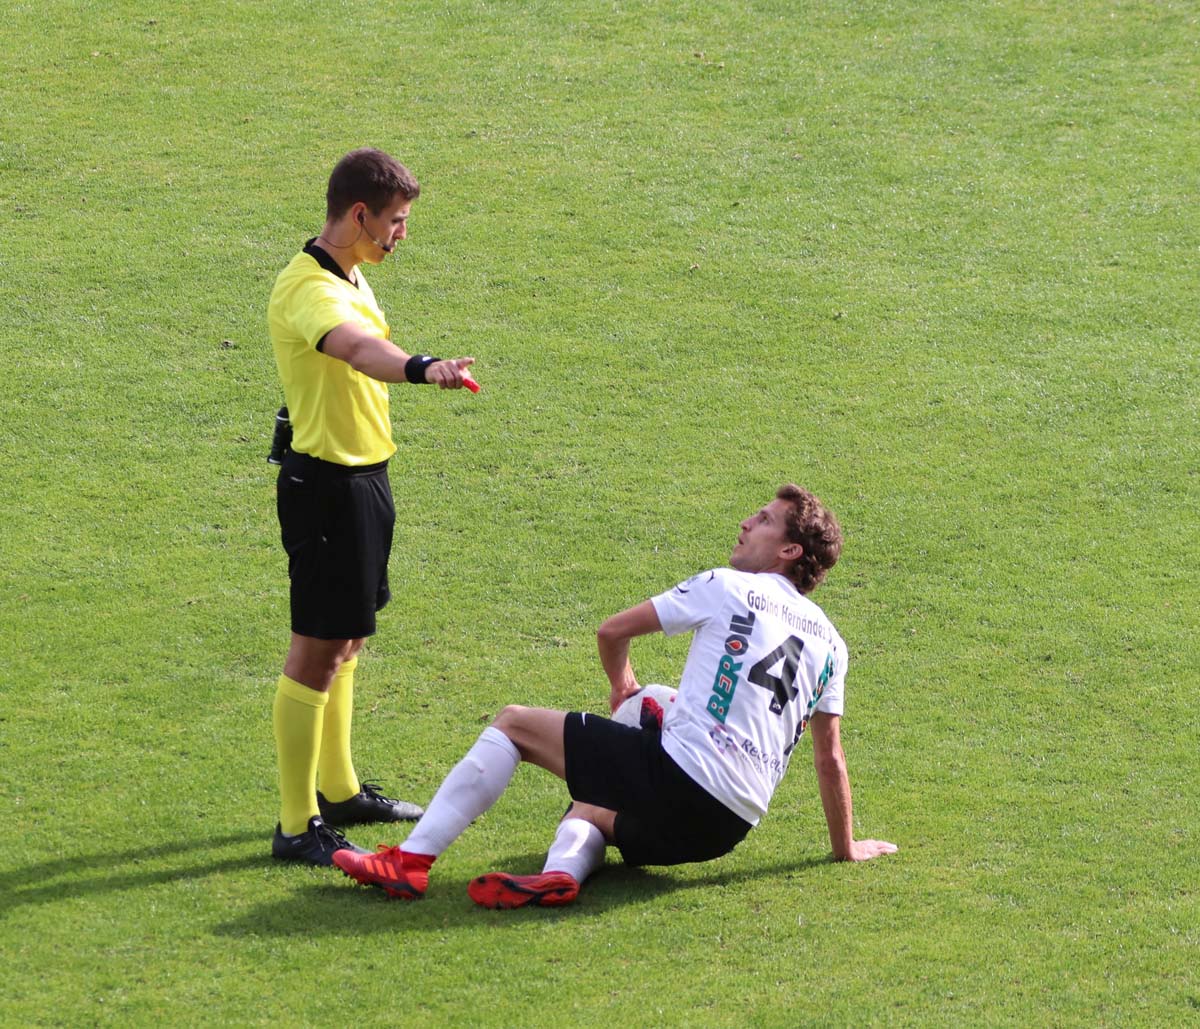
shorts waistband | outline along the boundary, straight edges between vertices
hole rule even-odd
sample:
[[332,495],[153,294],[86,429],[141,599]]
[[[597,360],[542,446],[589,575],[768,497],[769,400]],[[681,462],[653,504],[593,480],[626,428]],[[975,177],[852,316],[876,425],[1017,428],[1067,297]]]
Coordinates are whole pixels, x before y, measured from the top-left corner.
[[388,464],[388,460],[368,465],[344,465],[328,461],[295,451],[289,451],[285,459],[284,466],[293,462],[293,468],[300,468],[326,475],[342,477],[362,476],[375,474],[386,469]]

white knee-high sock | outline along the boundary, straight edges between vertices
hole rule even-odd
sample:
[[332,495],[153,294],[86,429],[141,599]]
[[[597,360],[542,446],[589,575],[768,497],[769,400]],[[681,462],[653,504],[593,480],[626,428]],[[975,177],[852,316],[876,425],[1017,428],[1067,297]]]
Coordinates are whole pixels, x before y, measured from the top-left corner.
[[560,823],[554,840],[548,852],[543,872],[555,871],[566,872],[581,884],[597,869],[603,864],[606,845],[606,841],[600,829],[590,822],[580,818],[566,818]]
[[497,728],[490,726],[485,729],[472,747],[447,776],[435,794],[425,813],[401,847],[405,851],[437,857],[467,828],[474,819],[489,809],[504,791],[520,762],[520,753],[512,742]]

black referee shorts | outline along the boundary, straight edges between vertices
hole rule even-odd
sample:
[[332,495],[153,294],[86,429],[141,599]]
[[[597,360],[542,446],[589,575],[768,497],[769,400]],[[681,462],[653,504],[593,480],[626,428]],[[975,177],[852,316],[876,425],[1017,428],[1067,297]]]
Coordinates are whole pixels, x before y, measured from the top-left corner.
[[297,634],[324,639],[355,639],[372,635],[376,630],[376,614],[390,599],[387,570],[396,516],[385,463],[359,467],[342,466],[290,451],[285,457],[277,482],[277,508],[283,545],[289,559],[291,630]]
[[573,799],[616,811],[614,841],[627,865],[668,865],[704,861],[729,853],[753,828],[690,778],[663,749],[658,725],[636,729],[592,714],[568,713],[563,730],[567,786]]

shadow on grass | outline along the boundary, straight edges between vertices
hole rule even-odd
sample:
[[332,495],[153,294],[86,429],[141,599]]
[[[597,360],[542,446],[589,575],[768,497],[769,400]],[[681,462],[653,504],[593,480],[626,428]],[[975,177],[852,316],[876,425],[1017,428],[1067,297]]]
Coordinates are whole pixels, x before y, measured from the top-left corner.
[[[829,863],[826,857],[723,870],[720,861],[682,871],[669,869],[646,870],[610,863],[588,883],[575,904],[562,908],[491,912],[475,906],[465,894],[469,878],[434,875],[428,896],[415,904],[391,899],[380,890],[357,886],[331,868],[326,881],[305,884],[288,896],[243,910],[238,918],[212,926],[214,935],[234,937],[341,935],[368,935],[384,932],[440,931],[453,925],[493,927],[527,924],[530,919],[593,918],[629,904],[637,905],[696,888],[716,889],[763,878],[788,876]],[[257,829],[118,850],[73,853],[0,872],[0,917],[21,906],[115,893],[277,865],[269,856],[269,838]],[[492,866],[522,873],[539,871],[544,852],[501,857]],[[252,854],[244,853],[243,844],[256,843]],[[233,847],[238,853],[220,853]]]
[[[18,906],[61,900],[65,896],[77,897],[103,894],[259,867],[269,860],[269,837],[260,830],[186,839],[124,850],[87,853],[64,852],[61,856],[26,866],[9,869],[0,874],[0,917]],[[238,857],[220,857],[211,851],[249,842],[259,841],[258,854]],[[171,867],[149,867],[165,861],[169,862]]]
[[[489,911],[472,904],[465,891],[470,878],[433,877],[428,894],[417,903],[389,898],[382,890],[358,886],[343,878],[302,889],[289,897],[243,911],[237,918],[213,927],[214,935],[235,937],[290,936],[363,936],[381,933],[443,932],[447,927],[470,926],[493,928],[526,925],[530,920],[595,918],[620,907],[647,903],[683,891],[728,887],[744,881],[787,876],[830,863],[831,858],[815,858],[723,872],[715,861],[709,873],[699,877],[665,869],[647,870],[611,863],[587,883],[575,904],[559,908],[531,908],[508,911]],[[495,863],[495,867],[524,872],[539,872],[545,853],[510,856]]]

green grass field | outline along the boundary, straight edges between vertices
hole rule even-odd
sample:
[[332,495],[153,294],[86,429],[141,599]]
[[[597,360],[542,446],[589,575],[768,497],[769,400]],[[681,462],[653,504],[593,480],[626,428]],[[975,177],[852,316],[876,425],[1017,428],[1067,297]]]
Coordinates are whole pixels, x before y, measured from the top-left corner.
[[[1172,1025],[1200,1020],[1197,705],[1200,487],[1197,161],[1199,9],[1191,3],[1110,0],[911,3],[378,2],[167,5],[6,0],[0,19],[0,311],[7,391],[0,413],[0,815],[0,1023],[6,1025],[369,1024],[505,1026]],[[355,751],[360,774],[422,801],[505,702],[601,710],[607,693],[593,638],[601,619],[727,557],[740,520],[791,479],[823,495],[847,529],[845,556],[818,595],[853,654],[843,730],[860,834],[896,841],[899,854],[860,866],[833,865],[806,743],[765,821],[732,856],[706,865],[632,872],[611,860],[571,909],[504,913],[475,909],[464,884],[482,870],[536,871],[565,799],[560,783],[530,768],[440,862],[426,900],[403,906],[330,873],[270,861],[277,798],[269,709],[287,637],[287,588],[266,449],[279,393],[264,313],[273,276],[322,222],[325,178],[338,155],[359,144],[391,150],[422,179],[407,243],[369,278],[406,350],[477,356],[480,396],[395,387],[396,595],[360,667]],[[675,681],[687,640],[635,643],[642,681]],[[361,844],[399,840],[386,829],[353,834]]]

